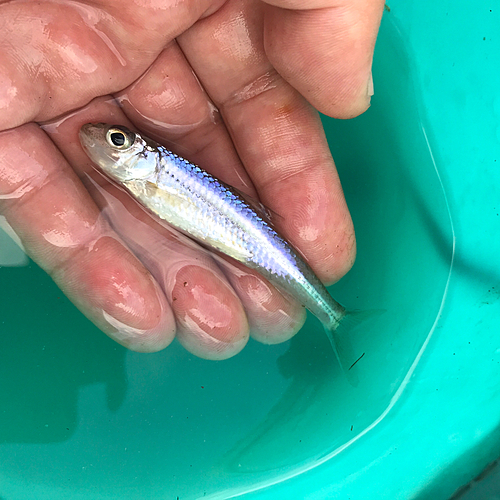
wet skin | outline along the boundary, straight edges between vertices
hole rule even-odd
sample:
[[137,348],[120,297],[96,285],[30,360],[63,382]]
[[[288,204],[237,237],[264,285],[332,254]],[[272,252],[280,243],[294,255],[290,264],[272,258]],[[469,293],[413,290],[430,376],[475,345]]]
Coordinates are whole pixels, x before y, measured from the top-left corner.
[[217,264],[204,252],[177,239],[93,169],[77,141],[78,129],[85,122],[119,123],[138,128],[240,190],[258,197],[278,215],[279,231],[301,251],[322,281],[334,282],[349,270],[355,258],[354,231],[318,116],[311,104],[326,114],[346,118],[359,114],[369,106],[371,56],[384,2],[376,1],[310,2],[305,10],[300,2],[210,2],[136,2],[119,3],[103,1],[91,4],[55,2],[0,2],[0,202],[0,212],[21,239],[30,256],[53,277],[64,292],[104,332],[132,350],[150,352],[165,348],[177,334],[185,346],[197,355],[212,359],[229,358],[244,347],[249,334],[266,343],[280,342],[295,334],[304,321],[304,310],[255,273],[235,264]]

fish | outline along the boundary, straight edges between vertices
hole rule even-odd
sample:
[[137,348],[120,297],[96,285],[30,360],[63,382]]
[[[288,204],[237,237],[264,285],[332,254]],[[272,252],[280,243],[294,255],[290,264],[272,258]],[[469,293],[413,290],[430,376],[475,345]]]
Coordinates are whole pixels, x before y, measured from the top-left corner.
[[204,246],[228,256],[257,271],[279,289],[294,298],[320,320],[343,371],[347,374],[359,358],[354,353],[348,337],[349,329],[365,319],[365,311],[349,311],[334,299],[303,257],[277,230],[268,211],[263,205],[220,180],[198,166],[176,154],[160,144],[123,126],[100,123],[87,123],[80,128],[79,137],[82,147],[93,163],[109,178],[124,189],[152,214]]

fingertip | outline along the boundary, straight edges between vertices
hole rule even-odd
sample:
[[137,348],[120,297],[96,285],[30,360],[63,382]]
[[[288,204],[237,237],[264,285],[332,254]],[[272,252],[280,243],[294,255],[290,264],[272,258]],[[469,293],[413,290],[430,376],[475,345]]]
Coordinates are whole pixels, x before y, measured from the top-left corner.
[[368,110],[371,104],[371,96],[361,94],[361,95],[352,97],[348,96],[342,103],[334,100],[330,101],[325,100],[323,95],[320,99],[309,98],[309,102],[320,112],[325,115],[336,119],[347,120],[354,118],[362,114]]
[[233,339],[231,342],[224,342],[217,339],[204,332],[195,332],[182,329],[178,329],[177,336],[179,342],[186,350],[199,358],[214,361],[219,361],[228,359],[234,356],[243,350],[248,341],[248,335]]
[[85,315],[112,339],[131,350],[139,352],[156,352],[170,344],[175,336],[175,320],[171,309],[160,287],[144,267],[116,237],[102,236],[86,248],[82,248],[79,255],[53,270],[52,275],[55,281]]
[[[159,318],[155,326],[143,329],[126,324],[115,318],[103,310],[102,313],[104,319],[111,328],[104,328],[107,335],[117,342],[131,351],[145,353],[151,353],[161,351],[171,343],[175,336],[175,321],[170,308],[160,306],[161,310]],[[152,304],[153,308],[157,304]]]
[[240,299],[246,312],[250,329],[250,336],[261,343],[270,344],[277,344],[288,340],[296,334],[304,324],[306,316],[306,310],[292,298],[282,293],[274,286],[256,272],[231,259],[225,259],[220,261],[233,288]]
[[330,89],[326,88],[317,94],[311,94],[307,96],[308,100],[317,110],[325,115],[338,119],[352,119],[362,114],[368,110],[371,104],[371,100],[374,93],[374,88],[372,75],[370,69],[368,77],[356,75],[347,78],[341,85],[342,89],[338,94],[332,94]]
[[270,5],[266,5],[265,16],[264,41],[267,56],[277,71],[319,111],[334,118],[347,119],[360,115],[369,108],[373,91],[371,70],[374,48],[383,8],[383,2],[373,2],[345,3],[337,2],[320,9],[289,10]]
[[345,227],[338,230],[332,229],[332,245],[329,246],[330,251],[326,253],[314,264],[314,268],[318,277],[327,286],[334,284],[347,274],[355,263],[357,250],[356,239],[353,225],[350,218]]
[[220,360],[229,358],[241,351],[248,341],[249,335],[249,328],[247,319],[241,303],[235,293],[225,281],[210,270],[194,265],[186,265],[178,271],[171,294],[171,303],[177,322],[177,336],[180,343],[190,352],[201,358],[213,360]]
[[305,323],[306,317],[306,309],[302,306],[287,300],[282,296],[282,305],[262,316],[256,316],[250,321],[251,331],[251,337],[255,340],[264,344],[272,345],[281,343],[290,339],[298,333]]

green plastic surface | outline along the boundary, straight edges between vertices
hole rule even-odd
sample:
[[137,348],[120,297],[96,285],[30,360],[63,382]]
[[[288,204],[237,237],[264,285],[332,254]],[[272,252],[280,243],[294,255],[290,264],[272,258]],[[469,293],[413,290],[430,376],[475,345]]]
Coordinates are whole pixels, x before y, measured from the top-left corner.
[[252,499],[446,499],[500,454],[500,95],[500,9],[497,2],[433,2],[426,0],[391,5],[385,13],[374,64],[375,95],[368,113],[349,122],[323,120],[357,230],[359,257],[352,271],[330,290],[337,299],[354,309],[383,309],[387,311],[353,334],[353,344],[365,354],[358,364],[360,384],[352,388],[343,377],[320,325],[312,316],[294,340],[278,346],[262,346],[252,341],[237,357],[220,363],[195,359],[176,344],[159,354],[147,355],[128,352],[104,336],[77,311],[38,267],[28,263],[10,242],[0,234],[0,326],[3,345],[0,354],[0,499],[178,499],[242,497]]

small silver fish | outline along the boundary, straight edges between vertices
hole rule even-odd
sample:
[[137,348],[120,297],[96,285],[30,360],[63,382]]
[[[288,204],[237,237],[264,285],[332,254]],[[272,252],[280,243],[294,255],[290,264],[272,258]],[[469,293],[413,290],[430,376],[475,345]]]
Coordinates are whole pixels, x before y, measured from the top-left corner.
[[280,289],[288,293],[301,303],[323,323],[328,337],[344,371],[349,371],[354,360],[343,326],[360,313],[347,313],[346,309],[333,299],[319,279],[290,243],[277,233],[264,208],[194,164],[168,150],[160,144],[122,126],[103,124],[83,124],[79,135],[82,146],[92,161],[109,177],[124,188],[137,200],[153,214],[199,242],[233,258],[260,273]]

